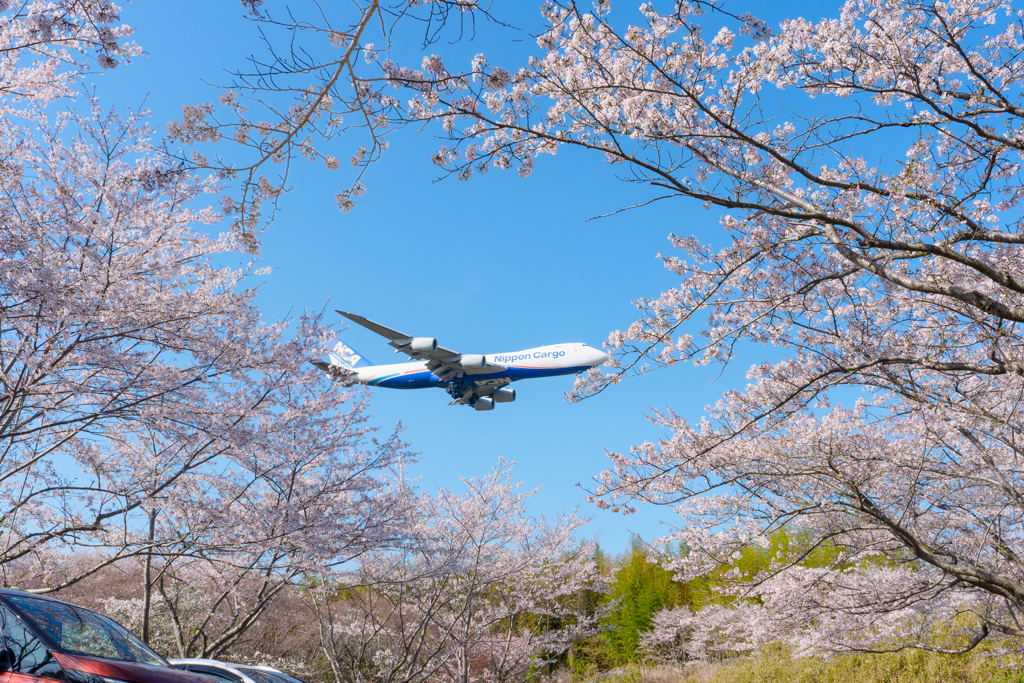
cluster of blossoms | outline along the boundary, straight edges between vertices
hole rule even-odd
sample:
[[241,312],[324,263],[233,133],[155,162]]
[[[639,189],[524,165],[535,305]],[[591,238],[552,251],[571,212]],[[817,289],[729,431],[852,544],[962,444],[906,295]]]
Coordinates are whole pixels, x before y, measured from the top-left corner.
[[126,25],[119,25],[120,6],[106,0],[94,0],[46,2],[35,0],[12,7],[7,3],[0,3],[0,69],[4,81],[0,89],[3,115],[8,116],[14,112],[26,113],[19,102],[25,100],[37,104],[50,102],[63,97],[74,96],[78,80],[94,63],[104,68],[115,68],[119,62],[141,53],[139,47],[127,39],[132,32]]

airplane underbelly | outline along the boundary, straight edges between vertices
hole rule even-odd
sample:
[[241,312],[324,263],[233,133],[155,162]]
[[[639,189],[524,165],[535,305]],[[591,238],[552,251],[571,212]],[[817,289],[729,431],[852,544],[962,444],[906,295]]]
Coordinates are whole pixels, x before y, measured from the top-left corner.
[[509,366],[504,370],[492,373],[467,375],[463,381],[468,385],[474,385],[480,387],[506,383],[526,379],[574,374],[590,368],[586,366],[561,368],[548,368],[513,366]]
[[[496,372],[465,375],[463,381],[465,386],[482,387],[507,384],[507,383],[526,379],[574,374],[588,369],[588,366],[554,368],[509,366],[504,369]],[[368,385],[394,389],[417,389],[435,387],[446,387],[448,382],[441,380],[426,369],[412,372],[396,372],[367,382]]]

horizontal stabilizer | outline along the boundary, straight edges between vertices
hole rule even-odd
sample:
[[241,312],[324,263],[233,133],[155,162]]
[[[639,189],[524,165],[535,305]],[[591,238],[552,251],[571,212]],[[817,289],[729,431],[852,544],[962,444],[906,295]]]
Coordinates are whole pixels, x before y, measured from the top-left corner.
[[344,381],[355,376],[354,372],[339,365],[322,361],[310,361],[314,366],[328,374],[331,379],[335,381]]

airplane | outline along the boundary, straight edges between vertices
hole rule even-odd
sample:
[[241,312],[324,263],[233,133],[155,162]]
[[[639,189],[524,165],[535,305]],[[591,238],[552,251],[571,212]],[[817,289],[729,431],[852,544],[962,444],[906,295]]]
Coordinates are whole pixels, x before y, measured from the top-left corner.
[[412,337],[352,313],[336,310],[340,315],[388,339],[395,351],[407,354],[414,362],[383,365],[374,365],[340,340],[329,355],[330,362],[312,361],[314,365],[326,372],[335,380],[347,383],[401,389],[444,388],[452,398],[450,405],[468,405],[479,411],[493,410],[495,403],[513,402],[517,392],[506,385],[518,380],[579,373],[607,362],[607,354],[582,343],[572,343],[543,346],[514,352],[489,355],[462,354],[440,346],[434,337]]

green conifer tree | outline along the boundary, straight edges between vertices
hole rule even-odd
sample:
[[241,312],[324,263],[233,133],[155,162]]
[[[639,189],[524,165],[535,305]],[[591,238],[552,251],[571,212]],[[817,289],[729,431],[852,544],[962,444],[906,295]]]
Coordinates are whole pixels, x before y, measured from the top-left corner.
[[609,629],[605,634],[605,640],[611,660],[617,665],[636,660],[641,633],[651,628],[653,614],[660,610],[688,603],[687,587],[672,580],[672,573],[664,569],[651,559],[640,536],[634,534],[630,549],[622,558],[608,599],[618,601],[618,606],[605,622]]

